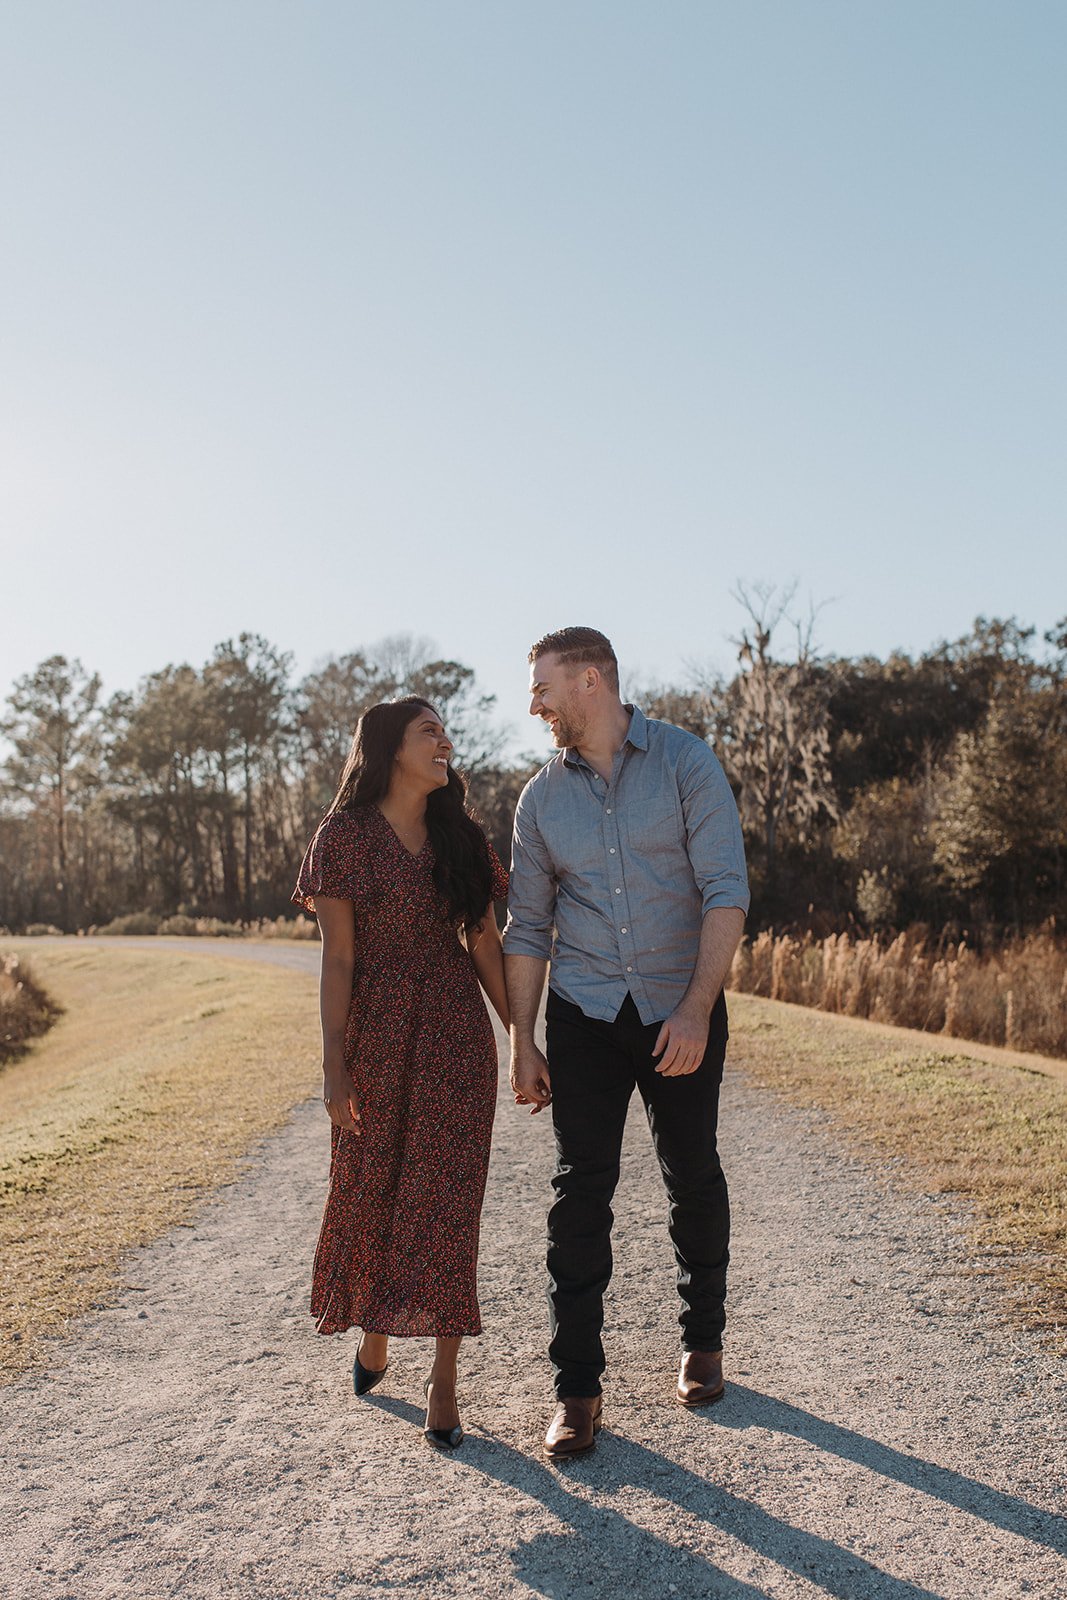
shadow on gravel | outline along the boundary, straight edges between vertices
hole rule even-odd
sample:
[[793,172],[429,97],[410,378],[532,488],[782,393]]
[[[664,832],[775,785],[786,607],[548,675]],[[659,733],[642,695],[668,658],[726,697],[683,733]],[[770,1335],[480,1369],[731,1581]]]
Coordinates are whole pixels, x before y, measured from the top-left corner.
[[[507,1551],[516,1575],[537,1592],[560,1600],[573,1593],[608,1600],[623,1594],[634,1600],[666,1596],[672,1583],[682,1600],[695,1594],[711,1600],[768,1600],[766,1590],[729,1574],[687,1546],[690,1535],[680,1526],[676,1541],[664,1540],[593,1496],[609,1497],[633,1485],[700,1520],[840,1600],[939,1600],[933,1592],[883,1571],[841,1545],[795,1527],[659,1454],[604,1428],[596,1453],[554,1469],[484,1430],[467,1437],[455,1463],[539,1501],[556,1519],[569,1526],[573,1533],[541,1533]],[[372,1404],[422,1428],[424,1412],[398,1399],[370,1397]],[[580,1494],[568,1487],[572,1478],[583,1486]]]
[[735,1382],[729,1388],[730,1405],[721,1405],[714,1416],[698,1412],[704,1421],[728,1428],[756,1427],[802,1439],[821,1450],[934,1497],[997,1528],[1018,1535],[1067,1556],[1067,1521],[968,1476],[907,1454],[871,1438]]

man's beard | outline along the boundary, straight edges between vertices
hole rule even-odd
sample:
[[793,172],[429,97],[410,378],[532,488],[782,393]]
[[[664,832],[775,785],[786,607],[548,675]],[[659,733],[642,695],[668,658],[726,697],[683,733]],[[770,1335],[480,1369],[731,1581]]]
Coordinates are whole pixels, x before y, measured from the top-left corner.
[[568,710],[555,713],[557,720],[556,729],[550,729],[555,740],[561,748],[572,748],[579,745],[586,730],[585,720],[576,715],[573,711]]

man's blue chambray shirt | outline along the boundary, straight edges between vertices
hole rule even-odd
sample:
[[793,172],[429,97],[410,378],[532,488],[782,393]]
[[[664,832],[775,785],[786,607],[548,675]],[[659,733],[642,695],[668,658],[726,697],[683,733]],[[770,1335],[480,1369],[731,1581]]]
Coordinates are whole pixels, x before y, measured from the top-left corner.
[[631,710],[629,730],[607,784],[573,747],[559,753],[526,784],[516,810],[507,925],[503,936],[505,953],[551,958],[550,987],[593,1019],[614,1020],[629,991],[645,1024],[665,1020],[682,1000],[695,968],[703,915],[714,906],[748,909],[749,897],[741,828],[732,792],[716,756],[698,736]]

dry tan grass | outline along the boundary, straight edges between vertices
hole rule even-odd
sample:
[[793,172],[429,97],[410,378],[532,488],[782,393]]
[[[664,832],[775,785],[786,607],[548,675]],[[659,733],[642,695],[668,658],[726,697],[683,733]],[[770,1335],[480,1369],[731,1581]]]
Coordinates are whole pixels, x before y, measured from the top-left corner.
[[981,956],[962,942],[937,949],[931,947],[923,930],[907,930],[888,942],[875,938],[857,939],[845,934],[818,939],[809,934],[796,937],[764,932],[740,945],[729,984],[735,990],[824,1010],[1047,1055],[1067,1057],[1067,944],[1048,933],[1034,934]]
[[62,1330],[65,1320],[107,1300],[116,1286],[120,1254],[184,1220],[209,1188],[234,1176],[253,1141],[281,1124],[290,1108],[315,1090],[317,1078],[315,982],[313,975],[177,951],[163,943],[158,951],[74,946],[34,949],[34,963],[67,1013],[25,1058],[0,1074],[0,1249],[5,1264],[0,1297],[0,1376],[11,1376],[39,1357],[44,1339]]
[[894,1173],[932,1193],[958,1195],[972,1209],[977,1244],[1007,1281],[1013,1311],[1025,1325],[1049,1334],[1057,1348],[1067,1355],[1067,1081],[1021,1067],[973,1059],[962,1047],[883,1035],[816,1012],[736,994],[731,996],[731,1059],[797,1104],[824,1108],[859,1145],[903,1160]]

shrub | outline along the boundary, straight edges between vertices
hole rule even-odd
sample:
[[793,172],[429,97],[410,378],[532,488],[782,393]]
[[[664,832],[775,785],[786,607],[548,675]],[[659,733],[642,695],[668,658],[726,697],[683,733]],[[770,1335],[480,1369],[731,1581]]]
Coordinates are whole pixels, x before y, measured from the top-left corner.
[[153,913],[143,912],[137,912],[117,917],[110,922],[96,929],[97,934],[111,936],[141,936],[156,935],[160,925],[160,918]]
[[213,917],[191,915],[180,913],[168,917],[160,922],[158,931],[162,935],[181,937],[244,937],[246,930],[243,924],[236,922],[229,922]]
[[161,919],[150,913],[132,913],[115,919],[106,925],[89,931],[110,935],[138,935],[153,934],[176,937],[288,939],[311,940],[318,938],[317,921],[302,914],[292,917],[265,918],[248,924],[206,916],[194,916],[184,913],[177,913]]
[[273,920],[263,918],[253,932],[253,936],[265,939],[280,939],[313,940],[318,939],[318,925],[316,919],[299,912],[295,917],[282,915]]
[[53,925],[42,923],[31,923],[26,927],[25,934],[30,937],[53,936],[61,936],[62,930]]
[[9,1062],[24,1054],[30,1040],[46,1032],[61,1013],[62,1008],[36,982],[28,965],[15,954],[0,958],[0,1065]]

